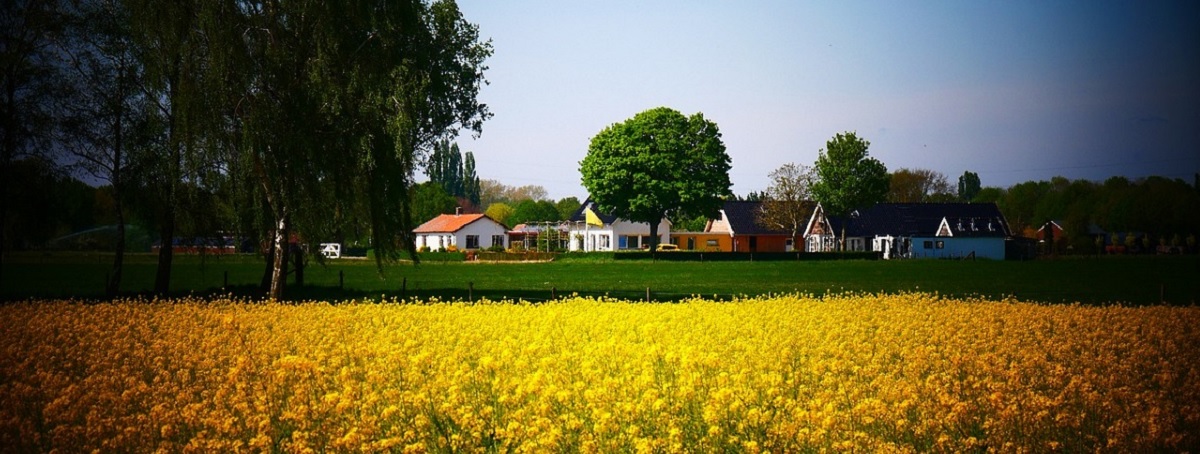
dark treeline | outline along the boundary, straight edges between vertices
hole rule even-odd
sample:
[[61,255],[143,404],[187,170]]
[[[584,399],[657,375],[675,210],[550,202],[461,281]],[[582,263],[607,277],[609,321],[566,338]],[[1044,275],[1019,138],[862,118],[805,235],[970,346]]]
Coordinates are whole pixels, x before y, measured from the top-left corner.
[[[360,240],[372,246],[381,262],[412,248],[410,198],[414,171],[437,142],[467,129],[478,135],[491,112],[476,100],[492,45],[480,40],[477,27],[464,19],[454,1],[276,0],[17,0],[4,2],[0,15],[0,191],[0,260],[9,250],[44,247],[59,233],[78,231],[87,224],[115,226],[114,259],[108,294],[119,292],[127,226],[132,225],[169,245],[178,237],[224,234],[246,239],[266,251],[263,282],[271,297],[280,297],[289,275],[301,282],[306,258],[293,244],[303,242]],[[171,281],[172,247],[161,247],[154,289],[165,294]],[[79,179],[102,187],[88,191],[74,183]]]
[[1005,189],[985,187],[973,198],[974,202],[995,202],[1001,209],[1016,234],[1032,238],[1040,238],[1038,230],[1053,220],[1062,227],[1061,236],[1054,238],[1058,252],[1103,253],[1116,235],[1118,244],[1132,240],[1134,244],[1120,244],[1125,251],[1153,252],[1164,246],[1196,252],[1196,237],[1200,233],[1200,181],[1189,184],[1183,180],[1152,177],[1132,180],[1120,176],[1097,182],[1056,177],[1048,181],[1024,182]]

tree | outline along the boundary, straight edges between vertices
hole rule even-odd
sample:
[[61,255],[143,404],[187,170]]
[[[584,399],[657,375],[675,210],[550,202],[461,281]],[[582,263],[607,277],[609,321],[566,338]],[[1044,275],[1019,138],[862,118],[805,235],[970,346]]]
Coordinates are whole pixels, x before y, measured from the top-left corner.
[[558,212],[560,220],[569,220],[580,207],[581,203],[577,197],[571,196],[559,200],[556,204],[556,208]]
[[607,127],[591,139],[587,156],[580,162],[583,183],[601,210],[631,221],[648,223],[650,227],[650,250],[654,250],[658,240],[658,227],[662,219],[700,215],[715,216],[723,202],[723,197],[730,195],[731,185],[728,174],[731,162],[716,124],[708,120],[699,112],[689,117],[665,106],[642,112],[627,120]]
[[368,221],[378,266],[397,257],[400,249],[412,250],[413,215],[409,198],[415,164],[438,141],[468,128],[478,135],[491,112],[476,99],[483,80],[484,60],[491,55],[491,43],[479,41],[478,28],[466,21],[453,1],[439,1],[430,5],[417,1],[383,3],[357,0],[317,2],[259,1],[240,2],[235,6],[207,3],[197,5],[200,29],[212,45],[203,49],[209,64],[194,69],[214,83],[214,98],[223,100],[227,117],[218,123],[234,125],[236,160],[246,163],[274,230],[269,298],[282,297],[290,233],[297,230],[310,239],[335,236],[339,225],[330,215],[361,213]]
[[[847,218],[853,210],[866,207],[885,200],[888,192],[889,181],[886,167],[879,161],[869,156],[869,142],[858,137],[855,132],[838,133],[827,143],[825,149],[820,150],[815,166],[817,179],[811,188],[814,199],[821,204],[827,212]],[[845,248],[845,222],[842,226],[840,247]]]
[[887,201],[895,203],[917,203],[944,202],[953,200],[955,196],[951,194],[949,184],[945,176],[939,172],[927,169],[909,169],[903,168],[890,173],[889,191]]
[[488,206],[484,214],[501,224],[510,225],[508,222],[515,211],[514,208],[502,202],[497,202]]
[[[58,2],[43,0],[5,0],[0,8],[0,200],[9,200],[14,196],[13,192],[27,189],[11,185],[16,176],[14,164],[19,160],[32,156],[49,138],[52,125],[54,100],[59,94],[56,75],[59,59],[53,43],[63,27]],[[0,269],[4,268],[3,264],[7,249],[15,241],[7,236],[10,223],[8,203],[0,207]]]
[[552,202],[544,200],[537,201],[529,199],[521,200],[513,209],[513,213],[506,219],[513,225],[536,222],[555,222],[559,220],[559,212]]
[[963,175],[958,178],[958,190],[957,194],[959,199],[965,202],[972,202],[982,189],[980,179],[977,173],[969,171],[965,171]]
[[[435,143],[427,165],[427,175],[431,180],[443,186],[446,192],[452,196],[459,197],[465,196],[465,166],[461,152],[457,144],[444,139]],[[474,171],[473,156],[470,169]]]
[[475,158],[472,152],[466,152],[465,159],[463,166],[463,197],[469,201],[474,206],[478,207],[480,204],[480,182],[476,170]]
[[447,193],[440,184],[431,181],[415,185],[410,192],[410,200],[413,225],[419,225],[432,219],[442,214],[454,213],[457,205],[456,199]]
[[126,228],[124,202],[129,178],[135,164],[134,154],[129,149],[145,143],[146,119],[149,103],[143,91],[142,67],[130,28],[129,14],[123,3],[113,0],[90,0],[75,3],[70,10],[66,37],[63,41],[62,52],[67,58],[64,89],[71,94],[61,109],[61,145],[76,161],[77,168],[93,178],[107,183],[111,187],[116,229],[113,262],[106,287],[106,294],[111,297],[118,292],[122,278]]
[[790,232],[793,245],[799,244],[796,240],[799,233],[807,224],[812,214],[811,187],[814,178],[812,169],[806,166],[788,163],[771,172],[769,176],[771,182],[762,199],[762,209],[759,213],[757,221],[760,225],[773,229]]

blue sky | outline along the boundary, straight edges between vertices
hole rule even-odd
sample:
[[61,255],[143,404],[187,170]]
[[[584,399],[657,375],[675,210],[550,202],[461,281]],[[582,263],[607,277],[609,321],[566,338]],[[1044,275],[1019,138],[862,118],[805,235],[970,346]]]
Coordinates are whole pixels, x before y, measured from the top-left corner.
[[1115,174],[1135,178],[1157,174],[1191,182],[1200,162],[1200,2],[1126,1],[721,2],[711,1],[459,1],[462,12],[495,47],[480,97],[495,114],[478,140],[463,134],[459,147],[475,153],[479,176],[515,186],[530,184],[546,186],[551,197],[586,196],[578,170],[592,136],[605,127],[653,107],[668,106],[689,115],[698,111],[718,124],[733,164],[731,179],[738,194],[765,189],[769,172],[787,162],[812,165],[826,141],[838,132],[854,131],[871,142],[871,154],[890,168],[925,168],[943,172],[953,184],[966,169],[978,173],[985,186],[1003,186],[1057,176],[1101,180]]

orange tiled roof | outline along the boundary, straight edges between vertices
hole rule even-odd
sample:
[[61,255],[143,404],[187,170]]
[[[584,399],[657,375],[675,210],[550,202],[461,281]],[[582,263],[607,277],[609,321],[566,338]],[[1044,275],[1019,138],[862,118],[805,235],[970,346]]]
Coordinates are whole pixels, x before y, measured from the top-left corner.
[[463,214],[459,215],[453,214],[443,214],[415,228],[413,233],[438,233],[455,232],[472,223],[478,220],[487,217],[483,214]]

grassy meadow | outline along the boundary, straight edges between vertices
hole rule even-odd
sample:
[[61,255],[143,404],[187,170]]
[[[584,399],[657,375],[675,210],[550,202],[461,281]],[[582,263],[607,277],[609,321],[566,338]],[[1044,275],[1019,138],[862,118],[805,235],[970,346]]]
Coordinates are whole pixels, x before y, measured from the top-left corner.
[[[952,296],[1016,297],[1027,301],[1059,302],[1192,305],[1200,299],[1200,256],[1080,257],[1022,262],[918,260],[900,261],[708,262],[611,261],[568,256],[551,263],[480,263],[424,262],[418,267],[406,262],[385,266],[381,274],[372,261],[343,259],[306,267],[306,287],[289,287],[288,299],[439,298],[445,300],[474,298],[544,300],[573,294],[643,300],[649,287],[652,301],[674,301],[696,295],[719,299],[768,294],[919,291]],[[15,300],[30,298],[100,297],[111,258],[104,254],[14,254],[6,259],[0,284],[0,299]],[[256,287],[263,273],[263,263],[255,256],[177,256],[171,286],[174,295],[260,295]],[[122,288],[129,294],[147,293],[154,285],[155,255],[133,255],[128,258]]]

